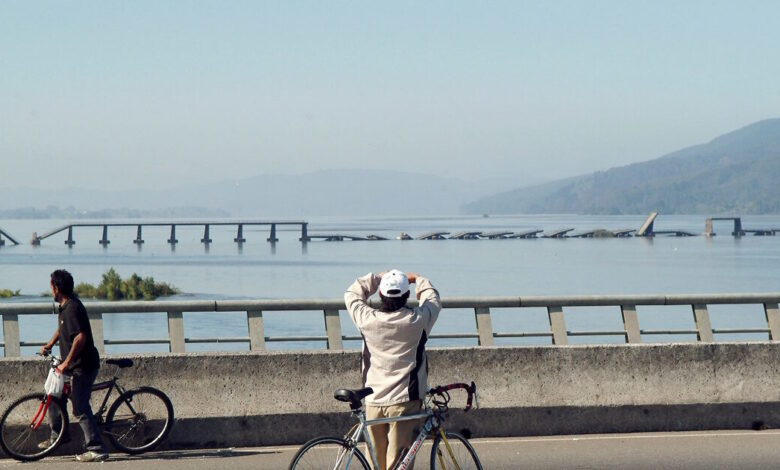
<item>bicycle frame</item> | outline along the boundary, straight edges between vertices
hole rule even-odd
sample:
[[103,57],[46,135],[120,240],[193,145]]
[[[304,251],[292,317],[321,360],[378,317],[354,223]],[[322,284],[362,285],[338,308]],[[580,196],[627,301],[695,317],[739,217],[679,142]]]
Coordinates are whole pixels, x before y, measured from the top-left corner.
[[[374,425],[391,423],[405,421],[425,419],[425,422],[420,432],[410,447],[406,452],[403,459],[399,462],[393,470],[406,470],[421,448],[424,440],[432,435],[431,431],[435,429],[438,430],[449,452],[452,452],[444,434],[441,430],[441,421],[427,403],[425,412],[411,415],[370,420],[366,420],[364,409],[352,413],[358,418],[359,422],[346,436],[347,440],[357,445],[362,436],[368,448],[373,468],[379,468],[375,450],[368,431],[368,427]],[[346,467],[348,467],[352,457],[352,452],[347,456],[342,456],[347,458]]]
[[98,425],[103,424],[103,415],[106,411],[108,407],[108,399],[115,388],[120,396],[126,391],[118,382],[117,374],[115,373],[112,379],[93,384],[92,388],[92,392],[108,389],[98,410],[94,413],[95,419]]
[[[103,414],[108,410],[108,401],[114,389],[116,389],[120,397],[127,390],[118,383],[118,373],[121,368],[117,367],[111,379],[100,382],[94,383],[91,388],[92,392],[108,389],[102,400],[101,404],[97,411],[93,413],[97,425],[103,425]],[[48,408],[48,399],[46,408]],[[131,410],[134,411],[131,406]]]

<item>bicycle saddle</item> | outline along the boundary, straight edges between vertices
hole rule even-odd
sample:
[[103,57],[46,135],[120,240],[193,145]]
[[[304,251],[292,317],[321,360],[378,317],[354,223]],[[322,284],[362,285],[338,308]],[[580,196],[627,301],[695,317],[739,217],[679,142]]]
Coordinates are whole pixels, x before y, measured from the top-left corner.
[[133,366],[133,362],[132,359],[129,359],[126,358],[122,359],[110,359],[106,360],[106,363],[111,365],[115,365],[121,368],[125,368]]
[[345,389],[339,389],[334,392],[334,398],[340,401],[350,403],[351,408],[356,410],[360,408],[362,399],[373,393],[373,389],[370,387],[355,390]]

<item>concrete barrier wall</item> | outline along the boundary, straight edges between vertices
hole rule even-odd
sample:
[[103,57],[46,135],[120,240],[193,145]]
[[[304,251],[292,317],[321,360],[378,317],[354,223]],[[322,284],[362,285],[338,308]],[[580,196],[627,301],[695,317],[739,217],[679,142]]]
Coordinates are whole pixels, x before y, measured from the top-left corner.
[[[780,427],[780,342],[750,343],[449,348],[429,350],[430,385],[473,380],[478,385],[480,409],[468,413],[453,411],[450,426],[475,436],[499,436]],[[331,398],[335,388],[356,388],[360,385],[359,352],[292,352],[135,355],[136,366],[122,371],[120,377],[124,386],[152,385],[166,392],[173,402],[177,420],[168,443],[170,447],[264,445],[300,443],[316,435],[344,433],[350,422],[347,406]],[[42,388],[47,364],[40,359],[18,359],[0,359],[0,408],[5,408],[16,396]],[[455,394],[454,406],[463,406],[466,396]],[[113,370],[113,366],[104,366],[101,377]]]

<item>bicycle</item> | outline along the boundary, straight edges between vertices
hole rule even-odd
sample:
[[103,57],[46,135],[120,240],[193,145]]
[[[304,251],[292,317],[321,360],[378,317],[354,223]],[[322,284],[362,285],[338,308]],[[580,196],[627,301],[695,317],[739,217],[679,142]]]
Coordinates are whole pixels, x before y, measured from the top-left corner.
[[[295,455],[290,465],[289,470],[320,469],[362,469],[378,468],[376,455],[367,429],[370,425],[420,419],[425,420],[421,430],[417,437],[393,470],[403,470],[407,469],[421,448],[425,438],[433,437],[430,466],[432,470],[473,469],[482,470],[481,464],[474,449],[465,437],[458,433],[444,430],[444,423],[449,410],[449,390],[464,389],[469,393],[465,412],[472,408],[472,399],[476,398],[476,384],[472,384],[458,383],[432,388],[426,395],[423,412],[418,414],[389,418],[367,420],[361,402],[367,396],[374,392],[370,387],[356,390],[340,389],[335,391],[334,398],[350,404],[351,416],[359,420],[344,437],[317,437],[304,444]],[[372,468],[358,446],[362,436],[373,464]]]
[[[164,441],[172,428],[174,412],[170,399],[160,390],[147,386],[127,390],[118,383],[118,374],[121,369],[134,366],[132,359],[106,359],[106,364],[116,366],[112,378],[92,385],[92,391],[107,390],[99,409],[94,414],[96,422],[115,448],[130,454],[137,454],[151,450]],[[17,460],[24,461],[38,460],[50,454],[68,439],[68,414],[66,408],[67,398],[70,392],[70,383],[66,382],[61,398],[41,393],[31,393],[21,397],[8,406],[0,418],[0,445],[7,455]],[[51,359],[51,368],[56,368],[62,361],[49,353],[42,355]],[[108,400],[115,388],[119,395],[108,407]]]

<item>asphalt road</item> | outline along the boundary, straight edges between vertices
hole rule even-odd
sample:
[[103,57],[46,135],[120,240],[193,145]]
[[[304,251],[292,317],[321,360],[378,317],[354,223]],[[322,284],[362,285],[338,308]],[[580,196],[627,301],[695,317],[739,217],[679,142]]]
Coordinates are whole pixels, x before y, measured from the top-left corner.
[[[476,439],[472,441],[485,469],[748,469],[780,469],[780,430],[760,431],[735,431],[623,434],[514,438]],[[111,459],[104,463],[86,464],[74,461],[72,457],[51,457],[38,462],[24,464],[10,460],[0,460],[0,469],[82,469],[96,467],[102,470],[145,469],[186,470],[215,469],[235,470],[252,469],[285,469],[298,447],[259,447],[252,448],[216,449],[156,452],[139,456],[112,454]],[[416,466],[417,470],[428,468],[429,445],[424,448]]]

